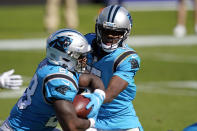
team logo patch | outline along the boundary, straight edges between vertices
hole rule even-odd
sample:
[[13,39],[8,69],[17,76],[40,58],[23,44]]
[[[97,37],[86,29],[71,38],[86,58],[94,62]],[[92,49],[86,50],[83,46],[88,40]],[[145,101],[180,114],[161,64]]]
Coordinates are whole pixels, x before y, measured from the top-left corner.
[[131,63],[131,67],[132,69],[139,68],[139,65],[137,60],[135,59],[131,59],[129,62]]
[[68,46],[72,43],[73,39],[69,38],[71,37],[63,36],[57,36],[57,38],[50,43],[49,46],[52,47],[53,47],[59,50],[64,52],[65,51],[66,51]]
[[68,89],[68,87],[66,86],[59,86],[61,87],[56,87],[55,90],[63,95],[65,95],[65,94]]

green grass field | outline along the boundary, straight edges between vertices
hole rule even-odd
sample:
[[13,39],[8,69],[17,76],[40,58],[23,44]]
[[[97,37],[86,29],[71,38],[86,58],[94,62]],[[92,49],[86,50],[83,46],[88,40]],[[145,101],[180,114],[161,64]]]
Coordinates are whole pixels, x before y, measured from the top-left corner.
[[[0,39],[13,38],[25,38],[44,37],[48,36],[44,29],[44,24],[43,20],[45,8],[42,4],[39,6],[1,6],[0,9],[0,18],[2,18],[0,22]],[[157,35],[172,34],[173,29],[176,24],[176,12],[174,11],[158,11],[148,12],[150,11],[139,12],[131,11],[131,12],[133,19],[133,24],[134,26],[132,32],[133,35]],[[94,25],[96,17],[98,13],[98,10],[103,6],[101,5],[79,5],[79,18],[80,24],[78,28],[79,31],[83,33],[94,32]],[[194,33],[193,28],[194,23],[193,12],[189,10],[187,20],[188,18],[187,24],[188,34],[190,34]],[[62,19],[61,23],[60,28],[64,28],[66,26],[63,21],[63,19]],[[62,15],[61,13],[62,17],[63,18],[63,13]]]
[[[137,97],[134,101],[135,108],[145,131],[182,131],[183,128],[197,121],[197,113],[196,115],[197,107],[197,88],[196,84],[197,80],[197,72],[196,68],[197,64],[197,45],[189,46],[187,45],[183,46],[165,46],[143,47],[134,47],[140,56],[141,58],[141,68],[136,77],[136,83],[138,87]],[[40,38],[47,37],[48,34],[44,31],[43,19],[44,13],[44,6],[8,6],[0,8],[0,17],[3,18],[0,22],[0,39],[32,38]],[[131,12],[134,20],[134,27],[132,33],[133,36],[138,35],[171,35],[176,22],[175,18],[176,16],[176,11],[139,12]],[[45,56],[45,50],[9,51],[4,51],[0,50],[0,72],[2,72],[14,68],[18,74],[20,74],[25,78],[24,86],[26,87],[38,64]],[[94,32],[94,20],[101,5],[79,5],[80,27],[77,29],[83,33]],[[12,106],[16,103],[17,98],[2,98],[3,94],[14,92],[7,90],[0,90],[0,123],[8,116]],[[187,26],[188,30],[188,34],[194,34],[192,12],[189,12]],[[60,28],[64,27],[63,20]]]

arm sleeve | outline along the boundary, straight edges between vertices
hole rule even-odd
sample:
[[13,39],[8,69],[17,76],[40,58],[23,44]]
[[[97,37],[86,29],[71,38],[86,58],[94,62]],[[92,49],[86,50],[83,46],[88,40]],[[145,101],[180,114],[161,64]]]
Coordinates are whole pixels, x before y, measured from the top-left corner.
[[134,79],[133,79],[140,67],[140,58],[137,54],[134,54],[130,55],[122,61],[119,64],[116,69],[116,73],[115,71],[113,75],[117,75],[118,76],[129,83],[134,81]]
[[65,78],[57,77],[58,78],[54,78],[49,80],[44,83],[44,88],[43,86],[44,90],[43,89],[44,96],[46,101],[50,103],[55,99],[55,100],[60,99],[71,101],[73,101],[74,98],[78,91],[78,89],[77,85],[72,82],[74,81],[69,81],[71,80]]

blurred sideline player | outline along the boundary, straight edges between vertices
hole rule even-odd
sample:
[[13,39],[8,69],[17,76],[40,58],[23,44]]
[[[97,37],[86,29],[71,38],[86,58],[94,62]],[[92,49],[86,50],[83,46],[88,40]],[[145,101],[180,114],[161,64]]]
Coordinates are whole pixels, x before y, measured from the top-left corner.
[[87,131],[96,131],[94,130],[102,131],[106,131],[110,130],[121,131],[127,130],[132,131],[144,131],[137,116],[134,108],[132,102],[136,95],[136,86],[134,82],[134,77],[139,69],[140,63],[140,58],[136,52],[126,44],[123,42],[126,40],[130,33],[132,25],[132,20],[131,16],[127,10],[123,7],[118,5],[111,5],[103,9],[99,15],[96,21],[95,28],[96,33],[92,33],[85,35],[89,43],[92,46],[93,52],[89,53],[88,58],[87,66],[87,70],[93,74],[101,78],[105,86],[106,90],[105,89],[106,96],[104,102],[101,107],[96,121],[95,128],[88,129]]
[[[174,29],[174,35],[177,37],[181,37],[185,36],[187,32],[186,27],[186,19],[187,15],[186,4],[186,0],[179,0],[178,3],[178,7],[177,20],[177,24],[175,28]],[[195,33],[197,34],[197,0],[193,0],[194,4],[194,24],[195,22],[194,29]]]
[[116,5],[121,5],[123,1],[124,0],[104,0],[106,6],[113,5],[118,4]]
[[12,69],[8,71],[1,74],[0,77],[0,88],[13,89],[13,90],[20,89],[20,85],[21,87],[23,83],[22,76],[17,74],[15,76],[14,73],[14,69]]
[[[74,30],[68,29],[61,29],[49,36],[47,40],[46,58],[42,61],[40,63],[33,77],[29,86],[26,90],[23,95],[18,101],[12,109],[10,115],[0,128],[0,131],[24,130],[41,131],[50,131],[59,130],[55,128],[57,125],[57,120],[58,120],[63,130],[68,131],[73,131],[84,130],[90,127],[94,126],[95,120],[94,120],[103,101],[105,97],[104,86],[101,80],[97,77],[93,75],[89,74],[79,74],[85,72],[86,62],[86,55],[91,49],[90,45],[88,45],[87,41],[84,36],[80,33]],[[91,103],[93,107],[88,117],[90,119],[82,119],[77,117],[75,110],[72,104],[74,98],[78,91],[79,86],[88,87],[92,87],[95,92],[88,95],[91,96]]]
[[50,0],[46,0],[46,10],[44,20],[45,27],[48,33],[51,33],[57,30],[61,20],[60,18],[61,14],[60,12],[62,4],[61,5],[62,1],[64,1],[64,14],[63,12],[64,16],[64,20],[67,28],[72,28],[76,29],[78,26],[78,9],[77,0]]

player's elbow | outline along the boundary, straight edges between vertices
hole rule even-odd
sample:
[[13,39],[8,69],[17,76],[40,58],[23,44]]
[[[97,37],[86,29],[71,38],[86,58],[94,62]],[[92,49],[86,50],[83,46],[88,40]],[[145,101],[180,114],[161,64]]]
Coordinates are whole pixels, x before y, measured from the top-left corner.
[[[77,119],[79,120],[75,120],[68,123],[68,125],[69,131],[75,131],[84,130],[88,128],[89,127],[89,123],[85,123],[82,121],[80,120],[82,119]],[[66,129],[65,131],[67,131]]]
[[59,121],[62,129],[64,131],[79,131],[80,127],[81,128],[78,122],[77,123],[78,119],[72,118],[71,119],[64,121]]
[[66,131],[78,131],[78,124],[77,126],[76,122],[71,121],[67,123],[67,127],[62,130]]

